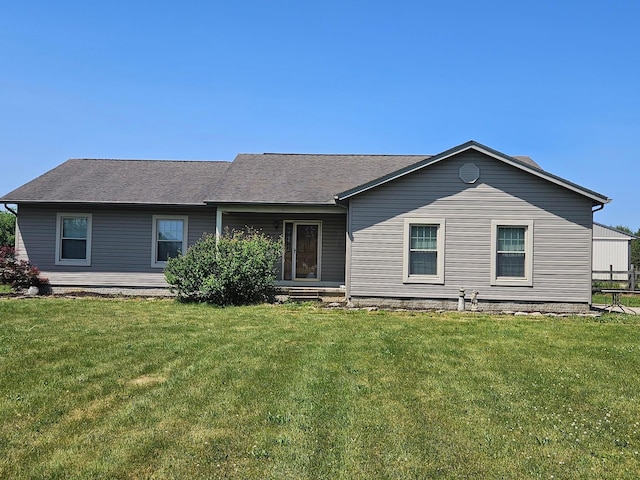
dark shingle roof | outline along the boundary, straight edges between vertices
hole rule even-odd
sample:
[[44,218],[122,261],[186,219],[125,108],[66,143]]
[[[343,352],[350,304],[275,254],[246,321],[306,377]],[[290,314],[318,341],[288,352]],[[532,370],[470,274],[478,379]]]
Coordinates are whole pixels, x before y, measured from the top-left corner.
[[77,202],[98,203],[148,204],[202,204],[213,184],[217,182],[228,168],[230,162],[195,161],[120,160],[72,159],[0,198],[0,201],[15,203],[28,202],[44,202],[73,203]]
[[[0,201],[15,203],[30,202],[151,204],[190,205],[209,203],[300,204],[333,205],[335,195],[368,183],[414,164],[428,160],[432,155],[307,154],[288,154],[266,153],[262,154],[239,154],[233,162],[139,160],[72,159],[0,198]],[[512,157],[539,170],[538,165],[529,157]]]
[[541,168],[531,157],[527,156],[513,156],[511,157],[519,161],[537,169],[541,169]]
[[214,203],[334,204],[334,196],[340,192],[375,179],[429,157],[428,155],[356,155],[308,154],[239,154],[232,163],[222,179],[212,191],[207,201]]
[[[359,154],[290,154],[267,153],[263,154],[239,154],[232,163],[226,173],[206,201],[213,203],[334,204],[335,194],[363,185],[395,171],[432,157],[431,155],[381,155]],[[540,168],[530,157],[513,157],[535,168]]]

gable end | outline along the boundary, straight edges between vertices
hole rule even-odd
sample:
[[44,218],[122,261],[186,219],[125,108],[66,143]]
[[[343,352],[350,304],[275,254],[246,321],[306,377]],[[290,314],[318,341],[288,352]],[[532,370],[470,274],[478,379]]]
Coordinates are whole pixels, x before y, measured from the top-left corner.
[[473,150],[508,164],[533,175],[561,186],[591,199],[594,205],[603,205],[611,201],[608,197],[580,186],[562,178],[535,167],[527,162],[507,155],[473,141],[469,141],[463,144],[399,170],[349,190],[340,193],[335,196],[335,201],[339,203],[366,191],[437,163],[463,152]]

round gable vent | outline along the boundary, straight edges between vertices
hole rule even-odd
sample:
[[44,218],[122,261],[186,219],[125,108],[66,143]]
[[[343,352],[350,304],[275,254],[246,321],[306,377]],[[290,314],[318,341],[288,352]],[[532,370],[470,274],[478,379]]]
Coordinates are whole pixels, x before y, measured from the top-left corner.
[[466,183],[471,184],[476,182],[479,178],[480,174],[480,170],[478,166],[473,163],[468,163],[463,165],[460,169],[459,174],[461,180]]

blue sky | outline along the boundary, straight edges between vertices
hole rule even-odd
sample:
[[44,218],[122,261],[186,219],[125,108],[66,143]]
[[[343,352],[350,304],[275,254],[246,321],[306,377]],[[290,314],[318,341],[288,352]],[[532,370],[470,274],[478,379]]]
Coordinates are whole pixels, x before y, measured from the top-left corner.
[[546,170],[614,199],[594,217],[601,223],[639,228],[640,139],[640,4],[637,0],[591,1],[365,1],[153,1],[3,1],[0,10],[0,194],[4,194],[70,158],[120,158],[232,160],[238,152],[363,153],[434,154],[472,139],[510,155],[530,155]]

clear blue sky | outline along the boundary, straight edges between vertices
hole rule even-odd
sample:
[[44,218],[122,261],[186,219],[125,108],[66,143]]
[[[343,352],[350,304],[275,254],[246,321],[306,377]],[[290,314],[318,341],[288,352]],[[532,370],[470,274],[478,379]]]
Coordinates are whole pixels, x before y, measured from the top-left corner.
[[636,0],[592,1],[345,1],[119,1],[26,1],[2,2],[0,11],[0,194],[4,194],[70,158],[120,158],[232,160],[238,152],[391,153],[434,154],[471,139],[511,155],[529,155],[548,171],[613,198],[594,218],[601,223],[640,228],[640,27],[640,2]]

